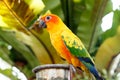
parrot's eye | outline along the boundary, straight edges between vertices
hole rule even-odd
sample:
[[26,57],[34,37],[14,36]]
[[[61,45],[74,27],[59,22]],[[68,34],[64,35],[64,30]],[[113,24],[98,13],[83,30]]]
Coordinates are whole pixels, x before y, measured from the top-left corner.
[[45,20],[48,21],[51,19],[51,16],[46,16]]

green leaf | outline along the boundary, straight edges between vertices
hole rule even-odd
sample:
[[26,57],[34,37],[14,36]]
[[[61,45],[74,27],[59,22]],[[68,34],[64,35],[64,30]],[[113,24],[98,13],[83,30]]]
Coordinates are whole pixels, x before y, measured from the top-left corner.
[[12,74],[12,69],[11,68],[9,69],[1,70],[0,68],[0,73],[1,73],[6,76],[13,80],[17,80],[19,79]]
[[[118,27],[120,24],[120,11],[118,10],[116,10],[112,13],[114,13],[113,17],[112,28],[103,33],[101,37],[102,38],[102,42],[106,39],[115,35]],[[107,24],[107,23],[106,22],[106,24]]]
[[109,63],[116,54],[118,54],[119,50],[120,52],[120,48],[119,44],[120,46],[119,42],[120,38],[119,39],[120,35],[119,36],[120,32],[119,33],[120,30],[120,26],[119,28],[120,22],[120,11],[119,10],[115,10],[117,11],[114,11],[113,21],[112,26],[112,28],[103,33],[99,38],[101,39],[101,44],[100,42],[101,45],[96,54],[97,54],[95,58],[95,61],[97,66],[100,70],[106,68],[106,70],[109,66]]
[[[41,58],[39,59],[42,59],[42,62],[52,63],[64,63],[64,62],[61,58],[57,53],[57,52],[53,47],[50,40],[48,32],[45,30],[42,31],[44,32],[31,31],[38,39],[40,39],[41,42],[47,52],[47,56],[45,56],[45,53],[40,53],[39,57],[41,54]],[[48,55],[49,59],[46,58]],[[38,51],[40,49],[39,47]],[[41,48],[41,50],[42,50],[42,49]],[[44,63],[44,64],[45,64],[46,63]]]
[[[35,20],[34,18],[36,18],[38,14],[41,12],[42,9],[43,9],[44,5],[41,1],[37,3],[38,0],[30,0],[29,2],[28,0],[25,0],[25,2],[24,1],[20,1],[20,2],[19,1],[17,2],[15,1],[15,2],[12,2],[12,1],[5,1],[5,2],[2,2],[2,4],[4,8],[2,8],[0,9],[2,13],[1,13],[1,17],[2,18],[1,21],[2,21],[2,24],[5,24],[0,26],[2,26],[2,29],[5,29],[5,30],[14,30],[15,31],[15,36],[13,38],[15,38],[16,41],[19,40],[18,42],[21,41],[22,42],[22,44],[24,43],[26,45],[30,47],[30,49],[28,47],[29,51],[31,51],[31,53],[33,52],[35,54],[35,57],[37,57],[37,59],[36,60],[39,60],[39,61],[41,64],[46,64],[46,63],[58,63],[58,62],[61,62],[62,61],[61,58],[58,55],[56,55],[56,52],[54,48],[53,47],[51,52],[51,47],[52,46],[49,40],[49,42],[47,40],[48,37],[44,37],[45,35],[41,37],[35,36],[35,34],[28,31],[25,27],[30,24],[32,24],[33,21]],[[18,50],[16,47],[15,50],[17,50],[19,52],[24,55],[26,54],[21,52],[20,48],[19,51]],[[57,4],[55,4],[53,7],[56,7],[59,4],[59,1],[57,1]],[[41,3],[40,5],[35,5],[35,3],[39,4],[38,3]],[[3,15],[4,13],[6,13],[6,15]],[[4,36],[7,37],[7,34]],[[35,10],[39,10],[39,12]],[[22,8],[25,8],[22,10]],[[11,42],[9,44],[12,44]],[[14,4],[16,3],[17,5]],[[50,2],[48,1],[48,3]],[[40,6],[42,6],[41,8]],[[11,12],[11,14],[9,14]],[[14,46],[15,47],[16,44]],[[26,56],[25,58],[27,58]],[[25,48],[25,47],[22,47]],[[6,7],[6,6],[8,6]],[[24,14],[24,13],[26,13]],[[11,28],[13,28],[11,29]],[[48,43],[46,44],[46,43]],[[52,56],[54,56],[52,57]],[[53,58],[53,57],[55,57]],[[29,60],[31,60],[29,59]],[[45,60],[45,59],[47,59]],[[52,6],[52,5],[51,5]],[[39,8],[40,7],[40,8]],[[52,7],[51,8],[52,8]],[[6,16],[7,15],[7,16]],[[7,28],[7,29],[6,28]],[[9,29],[8,29],[9,28]],[[41,35],[40,35],[41,36]],[[46,41],[45,40],[46,40]],[[18,44],[19,45],[19,44]],[[12,45],[13,46],[13,45]],[[55,54],[55,55],[54,55]],[[31,63],[32,63],[32,62]]]
[[[36,67],[34,66],[38,65],[38,62],[35,57],[27,47],[22,43],[16,39],[15,34],[11,32],[5,31],[0,30],[0,37],[4,40],[14,48],[23,55],[28,62],[31,66],[32,67]],[[4,35],[3,36],[3,34],[4,34]]]
[[84,44],[86,48],[87,48],[90,53],[92,53],[94,50],[94,46],[97,40],[97,38],[101,33],[102,31],[100,26],[101,22],[101,17],[103,16],[104,12],[104,10],[107,4],[107,0],[98,0],[100,1],[96,0],[98,1],[90,0],[86,0],[85,3],[85,8],[80,17],[80,21],[79,25],[77,29],[77,34],[80,38],[81,40]]
[[[24,33],[18,32],[16,34],[17,39],[21,41],[30,47],[34,53],[41,64],[46,64],[55,63],[58,61],[54,60],[53,55],[54,54],[56,54],[56,53],[51,44],[50,45],[50,40],[46,38],[50,38],[48,37],[47,36],[45,32],[45,34],[41,34],[35,35],[38,33],[32,33],[35,34],[34,36],[30,34],[31,35],[25,35]],[[57,55],[56,56],[56,58],[58,58]],[[38,39],[36,37],[37,35]]]
[[113,37],[111,37],[107,38],[102,44],[99,48],[95,57],[95,59],[96,67],[100,70],[104,69],[108,69],[111,61],[112,61],[113,57],[117,55],[119,53],[120,49],[120,41],[119,43],[120,39],[120,25],[117,30],[116,36],[115,34]]
[[7,62],[12,65],[13,65],[13,63],[9,57],[10,53],[10,51],[8,49],[8,44],[7,44],[4,42],[0,40],[0,57]]

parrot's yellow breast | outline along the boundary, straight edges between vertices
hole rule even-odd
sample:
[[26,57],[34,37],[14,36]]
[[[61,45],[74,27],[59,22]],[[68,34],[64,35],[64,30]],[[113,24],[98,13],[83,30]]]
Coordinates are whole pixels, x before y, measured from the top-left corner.
[[61,34],[58,33],[56,34],[50,35],[51,42],[54,47],[62,58],[66,59],[70,64],[71,62],[71,55],[69,51],[66,47],[62,39],[59,35]]
[[51,42],[54,47],[62,58],[64,58],[68,63],[72,64],[77,67],[80,67],[81,65],[81,69],[84,70],[85,68],[85,66],[77,59],[79,58],[77,58],[71,54],[67,47],[66,46],[60,35],[61,35],[61,33],[58,33],[50,35]]

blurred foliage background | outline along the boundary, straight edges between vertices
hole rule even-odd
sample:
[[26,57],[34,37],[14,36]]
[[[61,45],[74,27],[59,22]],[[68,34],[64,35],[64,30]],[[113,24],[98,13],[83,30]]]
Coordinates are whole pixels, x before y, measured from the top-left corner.
[[[67,63],[59,57],[56,53],[57,53],[50,43],[49,36],[46,30],[37,31],[35,30],[28,30],[29,27],[34,26],[34,22],[39,18],[39,16],[45,13],[49,10],[53,13],[59,16],[70,29],[80,38],[91,55],[95,61],[96,66],[103,76],[107,79],[112,76],[115,79],[120,73],[120,57],[117,58],[118,63],[117,61],[116,63],[116,56],[119,54],[120,50],[120,9],[113,9],[113,5],[111,0],[0,0],[0,58],[2,59],[14,67],[14,66],[18,68],[20,71],[24,73],[28,80],[33,80],[35,77],[34,73],[32,73],[32,69],[37,66],[43,64],[48,64],[63,63]],[[103,17],[112,12],[113,14],[112,23],[112,27],[108,30],[104,32],[101,27]],[[12,80],[18,80],[15,75],[12,74],[12,68],[10,69],[0,69],[0,73],[1,73],[8,77]],[[107,24],[111,24],[106,22],[106,28],[108,26]],[[117,66],[116,67],[112,66],[113,64]]]

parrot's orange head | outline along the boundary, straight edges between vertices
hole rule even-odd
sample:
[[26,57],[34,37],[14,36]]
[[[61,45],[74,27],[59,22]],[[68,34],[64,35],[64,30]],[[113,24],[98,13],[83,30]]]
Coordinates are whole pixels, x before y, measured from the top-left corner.
[[51,30],[56,27],[57,27],[57,26],[59,23],[60,22],[60,18],[57,16],[53,14],[45,14],[47,15],[42,15],[44,16],[40,17],[39,28],[46,28],[47,30]]

